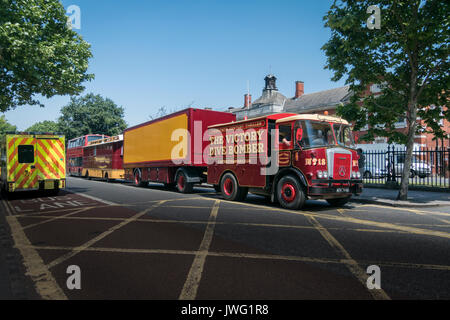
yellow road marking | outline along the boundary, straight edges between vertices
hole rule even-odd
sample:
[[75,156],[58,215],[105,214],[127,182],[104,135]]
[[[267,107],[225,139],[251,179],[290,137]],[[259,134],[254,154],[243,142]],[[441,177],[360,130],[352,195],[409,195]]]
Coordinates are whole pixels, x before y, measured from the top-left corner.
[[120,223],[112,227],[106,231],[102,233],[96,237],[88,241],[82,245],[75,248],[70,252],[54,260],[48,264],[48,269],[52,268],[61,263],[71,258],[101,240],[115,231],[132,222],[146,214],[156,208],[163,203],[167,201],[165,200],[159,202],[155,205],[140,212],[131,217],[126,219]]
[[192,300],[196,298],[197,292],[201,279],[206,258],[213,237],[220,201],[216,200],[213,207],[211,211],[210,217],[201,243],[199,249],[196,254],[187,277],[180,295],[178,300]]
[[[298,229],[315,229],[314,227],[310,226],[291,225],[279,224],[250,223],[240,222],[216,222],[215,225],[224,225],[245,226],[260,227],[275,228]],[[135,222],[156,223],[191,224],[208,224],[208,221],[194,220],[178,220],[156,219],[147,218],[145,219],[136,219]],[[380,229],[371,229],[355,228],[357,229],[343,227],[343,228],[336,227],[332,227],[327,230],[341,230],[361,232],[393,233],[408,234],[408,232],[403,231]],[[58,216],[57,219],[76,220],[83,220],[106,221],[123,221],[128,218],[118,218],[96,217],[73,217],[68,215],[62,216]],[[56,218],[53,216],[32,216],[26,218],[41,219],[49,219]]]
[[15,216],[11,215],[6,217],[16,246],[19,250],[22,256],[26,270],[26,275],[29,275],[32,279],[37,292],[43,299],[60,300],[66,300],[67,298],[63,291],[59,286],[51,273],[35,249],[32,248],[30,242],[22,229],[20,224]]
[[[348,263],[346,259],[318,258],[295,256],[289,256],[265,254],[255,254],[231,252],[220,252],[208,251],[208,256],[255,259],[278,260],[294,261],[315,263],[332,264],[344,264]],[[94,252],[100,252],[140,254],[162,254],[185,255],[196,255],[199,251],[163,249],[144,249],[122,248],[90,247],[85,249],[85,251]],[[450,271],[450,265],[423,264],[387,261],[370,261],[360,260],[356,262],[360,265],[370,265],[375,264],[380,266],[403,268],[422,269]],[[77,247],[61,246],[41,246],[25,245],[21,247],[39,250],[61,250],[72,251]]]
[[56,220],[70,217],[72,215],[80,213],[88,210],[88,208],[81,208],[83,209],[78,209],[77,211],[66,214],[61,216],[51,217],[50,218],[50,219],[36,223],[25,226],[23,229],[24,230],[48,223]]
[[[279,213],[281,212],[294,214],[307,217],[313,217],[325,219],[351,223],[364,225],[373,226],[385,229],[390,229],[407,232],[413,234],[425,235],[446,238],[450,238],[450,233],[417,228],[411,227],[395,224],[368,220],[358,219],[350,216],[344,217],[322,213],[313,213],[306,211],[297,211],[279,208],[266,207],[266,211],[275,211]],[[250,206],[254,207],[258,205],[240,202],[241,205],[246,206]]]
[[367,205],[362,205],[362,207],[375,207],[382,208],[391,209],[399,211],[409,211],[415,213],[419,212],[424,213],[426,213],[432,215],[439,215],[443,216],[450,217],[450,213],[446,213],[437,211],[430,211],[418,209],[410,208],[406,208],[396,207],[386,206],[371,204],[365,204]]
[[[338,254],[344,257],[344,260],[347,267],[353,274],[362,284],[366,288],[367,275],[339,242],[336,238],[331,235],[328,230],[321,225],[314,217],[308,217],[309,220],[316,228],[322,236]],[[374,290],[368,290],[374,299],[379,300],[390,300],[390,298],[383,289],[378,289]]]

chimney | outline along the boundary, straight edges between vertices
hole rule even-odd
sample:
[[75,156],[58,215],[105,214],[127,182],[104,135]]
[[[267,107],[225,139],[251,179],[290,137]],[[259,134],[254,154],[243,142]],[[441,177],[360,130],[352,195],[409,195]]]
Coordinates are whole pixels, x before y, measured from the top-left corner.
[[296,85],[295,98],[296,99],[303,95],[304,93],[304,82],[302,81],[296,81]]
[[245,94],[244,97],[244,108],[249,108],[249,106],[250,106],[252,102],[251,101],[251,97],[253,97],[249,94]]

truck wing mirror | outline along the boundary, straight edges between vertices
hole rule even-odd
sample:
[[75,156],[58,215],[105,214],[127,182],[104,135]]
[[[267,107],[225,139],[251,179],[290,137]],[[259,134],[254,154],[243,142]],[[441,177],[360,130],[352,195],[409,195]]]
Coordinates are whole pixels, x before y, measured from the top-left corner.
[[297,128],[295,132],[295,138],[297,147],[301,149],[302,148],[301,144],[301,140],[303,135],[303,131],[302,128]]

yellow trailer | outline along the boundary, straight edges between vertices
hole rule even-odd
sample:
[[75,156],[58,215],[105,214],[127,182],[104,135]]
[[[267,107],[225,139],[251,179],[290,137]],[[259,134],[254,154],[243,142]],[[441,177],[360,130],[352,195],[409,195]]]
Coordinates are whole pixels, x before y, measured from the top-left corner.
[[1,143],[1,154],[0,158],[1,174],[1,188],[5,191],[9,192],[35,190],[49,190],[56,194],[61,189],[65,188],[66,180],[65,171],[66,173],[65,139],[64,135],[48,134],[18,133],[20,134],[6,134]]

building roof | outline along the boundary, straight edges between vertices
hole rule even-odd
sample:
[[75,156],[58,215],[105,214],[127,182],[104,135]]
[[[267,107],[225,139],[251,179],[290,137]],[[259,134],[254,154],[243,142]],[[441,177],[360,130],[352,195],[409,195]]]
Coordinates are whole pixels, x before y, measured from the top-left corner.
[[258,107],[258,105],[265,105],[270,104],[279,105],[283,106],[285,102],[287,99],[284,95],[277,91],[273,90],[264,90],[262,96],[256,100],[252,103],[251,108],[256,107]]
[[308,112],[312,110],[317,111],[321,110],[325,110],[331,107],[334,107],[339,104],[347,101],[351,95],[350,88],[348,85],[343,87],[337,88],[318,92],[309,94],[305,94],[296,99],[290,99],[286,102],[285,107],[285,112],[301,113]]

